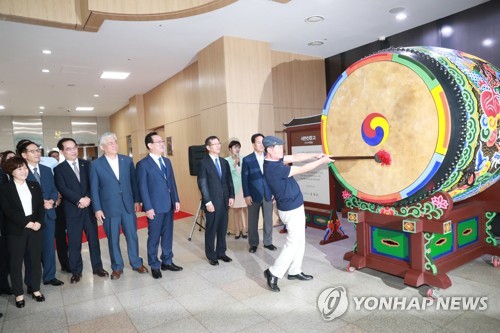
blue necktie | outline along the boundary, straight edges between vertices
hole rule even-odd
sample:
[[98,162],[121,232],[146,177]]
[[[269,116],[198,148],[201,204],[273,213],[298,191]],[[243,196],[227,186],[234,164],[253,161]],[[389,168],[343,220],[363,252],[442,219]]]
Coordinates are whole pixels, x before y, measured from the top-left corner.
[[215,164],[220,177],[222,176],[221,168],[219,162],[218,158],[215,159]]
[[161,156],[159,159],[160,166],[165,178],[166,180],[167,178],[167,171],[165,165],[164,166]]

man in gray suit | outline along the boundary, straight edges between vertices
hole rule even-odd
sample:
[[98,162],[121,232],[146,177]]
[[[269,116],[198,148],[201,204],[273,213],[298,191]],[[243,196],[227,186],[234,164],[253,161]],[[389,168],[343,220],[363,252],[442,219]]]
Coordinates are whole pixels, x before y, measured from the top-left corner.
[[140,208],[140,198],[137,183],[134,164],[130,157],[118,153],[117,135],[111,132],[107,132],[102,135],[99,142],[100,148],[104,151],[104,155],[91,163],[90,182],[92,203],[97,221],[103,224],[108,240],[112,269],[111,279],[120,279],[124,266],[119,243],[121,227],[126,238],[128,255],[132,269],[142,274],[149,271],[143,264],[143,259],[139,256],[136,213]]

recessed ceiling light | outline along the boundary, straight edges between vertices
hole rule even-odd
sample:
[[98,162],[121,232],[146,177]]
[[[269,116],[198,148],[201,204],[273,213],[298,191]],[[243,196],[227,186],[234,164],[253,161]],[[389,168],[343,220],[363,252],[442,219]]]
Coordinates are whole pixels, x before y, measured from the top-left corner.
[[403,7],[395,7],[391,9],[390,8],[389,13],[394,14],[398,14],[404,12],[405,8]]
[[47,50],[43,50],[42,52],[43,54],[47,54],[48,55],[52,53],[51,50],[45,49]]
[[40,110],[39,114],[43,114],[45,112],[41,111]]
[[4,110],[5,108],[5,106],[1,105],[0,106],[0,110]]
[[487,38],[482,41],[482,45],[486,47],[490,47],[494,44],[494,40],[490,38]]
[[404,13],[400,13],[396,15],[396,19],[399,20],[405,20],[407,17],[408,16]]
[[317,23],[323,21],[324,21],[324,17],[320,15],[314,15],[305,19],[305,22],[310,23]]
[[310,42],[306,45],[311,46],[320,46],[324,44],[324,42],[319,40],[315,40],[315,41]]
[[120,79],[122,80],[127,78],[130,74],[131,73],[123,72],[114,72],[106,71],[102,73],[100,77],[102,79]]
[[48,69],[42,69],[42,72],[44,73],[48,73],[51,71]]
[[75,111],[93,111],[94,109],[94,107],[76,107]]
[[46,108],[44,106],[40,106],[39,109],[44,110]]
[[94,94],[93,97],[97,97],[96,98],[101,96],[98,94]]

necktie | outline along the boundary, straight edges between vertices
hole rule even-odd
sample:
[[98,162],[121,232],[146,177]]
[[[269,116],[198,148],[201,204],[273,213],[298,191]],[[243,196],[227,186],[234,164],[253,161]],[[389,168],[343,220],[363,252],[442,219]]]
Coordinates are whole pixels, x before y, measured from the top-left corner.
[[73,165],[73,169],[78,180],[80,183],[80,173],[78,168],[77,163],[75,160],[72,164]]
[[40,183],[40,175],[36,167],[34,168],[33,169],[33,173],[38,183]]
[[222,176],[221,169],[219,162],[219,160],[217,157],[215,160],[215,164],[220,177]]
[[165,179],[167,178],[167,171],[165,166],[163,162],[161,157],[159,157],[159,161],[160,167],[164,175]]

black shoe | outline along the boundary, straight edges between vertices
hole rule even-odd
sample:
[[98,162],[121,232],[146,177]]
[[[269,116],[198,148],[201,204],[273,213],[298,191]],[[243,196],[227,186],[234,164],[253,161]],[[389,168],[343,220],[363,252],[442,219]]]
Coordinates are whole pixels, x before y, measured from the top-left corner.
[[98,276],[101,277],[105,277],[109,276],[109,273],[105,270],[102,268],[100,268],[93,272],[93,274]]
[[166,271],[166,270],[175,271],[181,271],[184,269],[181,267],[176,265],[172,262],[171,264],[161,264],[161,270]]
[[281,291],[280,290],[277,284],[278,279],[279,278],[275,277],[268,269],[264,271],[264,276],[265,276],[267,280],[267,284],[271,290],[272,291],[277,292]]
[[73,284],[78,283],[80,280],[80,274],[73,274],[71,278],[70,279],[70,283]]
[[33,292],[33,290],[31,286],[28,286],[27,288],[27,292],[28,294],[32,294]]
[[288,275],[288,280],[299,280],[303,281],[312,280],[313,278],[313,276],[304,274],[302,271],[300,274],[292,275]]
[[4,317],[3,316],[3,313],[0,313],[0,318]]
[[264,248],[268,249],[272,251],[278,250],[277,249],[277,247],[272,244],[268,245],[264,245]]
[[151,269],[152,275],[154,279],[157,279],[162,278],[162,274],[160,270],[158,269]]
[[13,291],[11,287],[7,287],[7,288],[0,289],[0,295],[2,294],[9,295],[13,295]]
[[231,262],[232,260],[231,258],[226,255],[223,256],[219,258],[219,259],[227,263]]
[[244,239],[247,239],[248,237],[248,236],[243,234],[240,236]]
[[40,295],[38,295],[38,296],[33,293],[32,296],[33,300],[34,299],[38,302],[44,302],[45,300],[45,299],[44,295],[40,293]]
[[16,307],[19,308],[23,308],[25,305],[25,300],[23,299],[24,300],[16,301],[15,300]]
[[64,285],[64,282],[61,281],[55,278],[49,281],[43,282],[44,285],[46,285],[59,286]]
[[219,263],[217,259],[213,259],[215,260],[209,260],[210,265],[214,266],[219,265]]
[[249,252],[251,253],[255,253],[257,249],[257,246],[252,246],[249,248]]
[[237,235],[235,235],[235,239],[239,239],[241,236],[241,234]]

